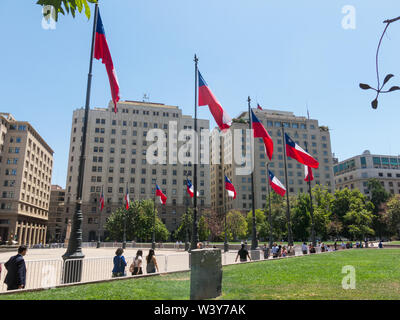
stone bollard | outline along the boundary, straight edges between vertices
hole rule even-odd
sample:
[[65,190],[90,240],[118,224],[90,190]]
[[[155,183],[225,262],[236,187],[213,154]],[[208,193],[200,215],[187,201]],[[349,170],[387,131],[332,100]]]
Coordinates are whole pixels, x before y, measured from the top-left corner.
[[217,297],[221,295],[222,287],[222,272],[221,249],[197,249],[191,251],[190,258],[191,271],[190,290],[190,299],[193,300],[209,299]]
[[252,261],[259,260],[260,260],[260,251],[258,250],[250,250],[250,256]]

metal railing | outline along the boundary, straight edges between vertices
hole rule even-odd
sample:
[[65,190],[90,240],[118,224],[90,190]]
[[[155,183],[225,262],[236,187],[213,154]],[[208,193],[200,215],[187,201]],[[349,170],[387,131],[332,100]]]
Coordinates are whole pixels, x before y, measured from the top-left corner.
[[[75,282],[77,272],[77,268],[81,268],[81,278],[79,282],[83,283],[87,282],[112,279],[113,257],[94,257],[96,258],[72,259],[65,263],[62,259],[44,260],[29,260],[25,261],[27,270],[26,275],[26,284],[25,289],[52,288],[68,282],[68,283]],[[160,273],[188,270],[190,269],[190,260],[189,253],[185,253],[167,254],[156,254],[156,258]],[[222,265],[240,263],[240,259],[236,263],[237,251],[230,251],[228,252],[222,252]],[[4,263],[0,261],[2,271],[0,275],[0,293],[7,291],[7,285],[3,283],[7,273]],[[126,276],[131,276],[129,268],[134,259],[134,256],[126,256],[127,265],[125,269]],[[143,274],[146,274],[146,262],[144,257],[142,266]],[[295,256],[303,255],[300,248],[296,248]],[[259,259],[264,260],[263,253],[261,250]],[[268,259],[273,259],[271,254]],[[321,253],[318,247],[317,253]],[[72,264],[67,266],[68,262]]]

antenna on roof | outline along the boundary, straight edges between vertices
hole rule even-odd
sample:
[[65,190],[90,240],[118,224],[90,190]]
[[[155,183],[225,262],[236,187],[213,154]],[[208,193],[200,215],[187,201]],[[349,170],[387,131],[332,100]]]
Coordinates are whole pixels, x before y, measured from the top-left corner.
[[143,98],[143,102],[149,102],[150,96],[148,94],[144,93]]

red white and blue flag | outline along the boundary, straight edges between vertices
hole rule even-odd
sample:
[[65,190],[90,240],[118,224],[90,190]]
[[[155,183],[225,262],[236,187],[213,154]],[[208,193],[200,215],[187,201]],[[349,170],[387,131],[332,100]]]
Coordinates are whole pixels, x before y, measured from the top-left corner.
[[156,196],[160,197],[160,202],[165,205],[167,200],[167,197],[166,196],[159,187],[160,186],[156,185]]
[[198,102],[199,106],[203,106],[208,105],[211,112],[218,126],[221,130],[229,129],[232,123],[232,120],[228,114],[224,110],[221,105],[211,91],[199,71],[198,73],[199,83],[199,100]]
[[262,110],[263,110],[261,106],[258,104],[257,105],[257,109]]
[[313,173],[311,167],[307,166],[305,166],[305,177],[304,181],[313,181],[314,179]]
[[[195,197],[194,196],[194,187],[189,179],[187,179],[187,191],[191,198]],[[199,196],[199,192],[197,190],[197,196]]]
[[102,189],[102,191],[101,196],[99,201],[100,211],[102,211],[104,207],[105,203],[104,194]]
[[273,151],[273,141],[272,139],[263,125],[256,116],[253,111],[252,109],[251,111],[252,122],[252,126],[254,133],[254,137],[257,138],[262,138],[264,142],[266,154],[270,160],[272,159]]
[[296,143],[285,133],[286,149],[287,156],[292,158],[305,165],[316,169],[319,167],[319,162],[304,150]]
[[129,194],[128,187],[126,187],[126,192],[124,200],[125,204],[125,209],[128,210],[129,210],[130,205],[129,200],[130,202],[129,198]]
[[112,98],[114,105],[114,112],[117,113],[117,103],[120,99],[119,94],[119,85],[116,73],[111,56],[107,42],[106,38],[103,24],[101,19],[100,12],[98,12],[95,43],[94,58],[98,60],[102,59],[102,63],[105,64],[110,84]]
[[278,194],[283,197],[284,196],[286,192],[286,188],[285,187],[273,173],[269,170],[268,171],[269,179],[269,183],[273,190]]
[[233,184],[232,183],[226,175],[225,177],[225,189],[227,190],[228,194],[228,196],[233,198],[234,199],[235,199],[237,194]]

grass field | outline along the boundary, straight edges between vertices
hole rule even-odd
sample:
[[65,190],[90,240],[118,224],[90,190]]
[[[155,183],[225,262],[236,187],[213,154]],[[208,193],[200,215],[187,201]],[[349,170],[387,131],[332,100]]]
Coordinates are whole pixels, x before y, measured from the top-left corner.
[[[400,299],[400,249],[369,250],[361,249],[355,249],[324,254],[238,265],[226,266],[223,270],[223,295],[216,299],[242,299],[246,300],[269,299]],[[13,295],[0,295],[0,299],[61,300],[89,300],[93,299],[134,300],[147,299],[180,300],[188,299],[190,287],[190,273],[186,272],[148,278],[126,280],[97,284],[77,286]],[[356,273],[356,289],[344,290],[341,285],[343,277],[342,268],[348,265],[354,266]]]

